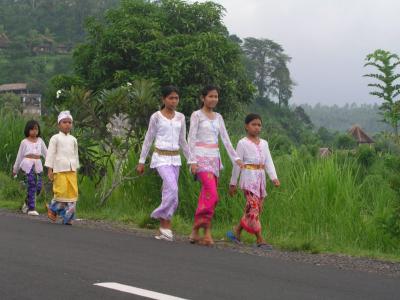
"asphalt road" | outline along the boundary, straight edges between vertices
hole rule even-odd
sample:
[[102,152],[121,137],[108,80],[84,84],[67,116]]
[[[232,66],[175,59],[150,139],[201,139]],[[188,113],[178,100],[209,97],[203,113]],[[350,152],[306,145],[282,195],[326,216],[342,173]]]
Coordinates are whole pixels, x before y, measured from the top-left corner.
[[231,251],[192,245],[180,242],[172,243],[136,236],[132,233],[106,231],[99,229],[51,224],[38,219],[26,218],[10,215],[0,215],[0,299],[147,299],[139,296],[96,286],[95,283],[114,282],[186,299],[400,299],[400,280],[364,272],[348,271],[327,267],[284,261],[277,259],[238,253]]

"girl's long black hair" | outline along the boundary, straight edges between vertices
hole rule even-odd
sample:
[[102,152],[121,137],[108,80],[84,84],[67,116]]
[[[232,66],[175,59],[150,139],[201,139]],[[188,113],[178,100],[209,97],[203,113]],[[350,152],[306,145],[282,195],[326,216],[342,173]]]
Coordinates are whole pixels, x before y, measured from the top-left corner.
[[[201,94],[201,95],[203,98],[207,96],[209,92],[214,91],[212,90],[216,90],[218,94],[220,93],[219,89],[220,88],[215,85],[207,85],[202,89]],[[201,101],[201,109],[204,105],[204,101]]]
[[[174,92],[179,95],[179,89],[176,87],[172,85],[169,85],[162,87],[161,91],[161,95],[163,99],[170,95],[170,94]],[[166,105],[162,104],[161,108],[162,110],[165,106]]]
[[36,125],[38,129],[38,133],[37,137],[40,137],[41,133],[40,127],[39,123],[35,120],[31,120],[26,123],[24,131],[25,137],[29,137],[29,134],[30,130],[34,129],[34,128]]

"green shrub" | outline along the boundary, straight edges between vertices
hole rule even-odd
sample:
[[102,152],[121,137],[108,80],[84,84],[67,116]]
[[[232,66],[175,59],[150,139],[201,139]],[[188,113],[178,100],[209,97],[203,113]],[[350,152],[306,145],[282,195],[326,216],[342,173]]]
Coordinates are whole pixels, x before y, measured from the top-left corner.
[[370,167],[374,162],[376,158],[376,154],[375,150],[367,145],[360,145],[357,150],[357,154],[356,152],[357,158],[359,163],[365,167]]
[[20,201],[24,198],[25,194],[25,192],[20,182],[16,179],[11,179],[11,175],[7,175],[4,173],[0,172],[0,200],[11,201]]

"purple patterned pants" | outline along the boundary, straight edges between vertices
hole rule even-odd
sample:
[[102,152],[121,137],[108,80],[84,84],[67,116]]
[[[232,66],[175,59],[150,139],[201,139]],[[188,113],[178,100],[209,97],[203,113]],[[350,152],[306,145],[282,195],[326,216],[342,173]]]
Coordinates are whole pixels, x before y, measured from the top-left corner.
[[158,172],[163,181],[162,190],[162,200],[160,206],[158,207],[152,212],[151,217],[155,219],[159,219],[170,220],[172,217],[178,205],[178,185],[179,171],[180,167],[178,166],[167,165],[165,166],[156,167]]
[[27,196],[26,203],[28,207],[29,210],[35,210],[36,195],[40,195],[39,194],[42,188],[42,173],[35,173],[34,168],[33,166],[29,173],[26,174],[25,181],[27,188]]

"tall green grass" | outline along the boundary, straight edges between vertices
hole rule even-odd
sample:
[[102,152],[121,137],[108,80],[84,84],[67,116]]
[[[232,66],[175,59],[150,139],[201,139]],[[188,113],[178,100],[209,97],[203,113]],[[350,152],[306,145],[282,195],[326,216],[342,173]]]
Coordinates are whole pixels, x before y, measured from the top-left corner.
[[[399,218],[400,204],[398,189],[398,174],[391,166],[397,161],[395,157],[376,157],[372,166],[366,167],[359,163],[356,156],[349,153],[338,153],[326,158],[316,158],[300,149],[287,154],[273,157],[282,186],[274,189],[269,182],[267,186],[268,195],[265,201],[261,221],[266,239],[275,246],[291,250],[304,250],[314,252],[334,252],[390,258],[400,260],[400,232],[394,227],[400,224]],[[155,228],[159,225],[149,218],[150,212],[160,204],[162,181],[154,170],[147,169],[145,175],[126,182],[118,188],[104,206],[99,206],[99,196],[102,186],[97,186],[87,178],[81,178],[78,211],[78,218],[106,219],[133,224],[143,227]],[[4,161],[1,168],[7,174],[0,177],[4,184],[0,185],[0,206],[17,210],[25,196],[25,192],[9,175],[22,136],[25,120],[1,114],[0,131],[2,143],[0,154]],[[216,239],[224,238],[226,231],[231,229],[241,218],[245,203],[244,195],[239,192],[233,199],[228,196],[228,185],[231,174],[232,164],[224,151],[222,151],[222,160],[224,167],[221,173],[218,190],[220,197],[213,223],[213,234]],[[180,204],[173,221],[174,230],[182,234],[190,234],[200,186],[194,179],[184,162],[180,172],[179,189]],[[137,163],[138,155],[132,151],[124,171],[125,175],[133,171]],[[50,199],[51,194],[44,193],[39,200],[39,211],[43,211],[43,202]],[[254,242],[254,238],[245,233],[244,240],[250,243]],[[112,172],[109,172],[105,181],[111,182]]]
[[1,110],[0,111],[0,156],[2,159],[2,164],[0,165],[0,169],[7,172],[11,173],[12,169],[18,150],[21,140],[26,137],[24,135],[24,130],[26,121],[24,118],[12,115]]
[[[335,155],[323,159],[308,157],[304,159],[298,151],[293,151],[291,155],[285,155],[274,158],[282,186],[274,189],[270,183],[267,187],[268,195],[264,204],[264,209],[261,220],[265,237],[273,244],[284,249],[317,252],[338,252],[400,259],[399,238],[391,235],[385,226],[394,213],[398,202],[398,196],[382,176],[376,175],[360,176],[358,162],[351,156]],[[121,186],[113,195],[104,207],[98,207],[98,199],[92,195],[97,191],[87,179],[81,186],[81,197],[78,211],[86,217],[103,218],[137,224],[143,227],[155,228],[158,224],[149,218],[151,211],[159,205],[161,194],[161,181],[154,170],[147,170],[146,174]],[[228,195],[228,185],[231,173],[231,163],[223,152],[223,163],[225,167],[222,172],[218,188],[220,197],[213,224],[215,238],[223,238],[227,230],[231,229],[240,219],[246,202],[241,192],[231,199]],[[187,167],[182,165],[179,183],[180,204],[173,222],[174,229],[183,234],[189,234],[195,212],[200,185],[194,180]],[[132,152],[128,166],[133,169],[137,161],[137,156]],[[254,237],[244,233],[244,241],[254,243]]]

